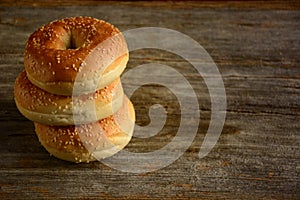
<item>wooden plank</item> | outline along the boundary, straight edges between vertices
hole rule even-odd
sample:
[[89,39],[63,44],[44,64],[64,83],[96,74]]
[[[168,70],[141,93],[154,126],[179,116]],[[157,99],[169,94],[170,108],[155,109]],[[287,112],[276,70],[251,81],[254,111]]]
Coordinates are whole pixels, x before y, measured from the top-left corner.
[[[45,3],[45,7],[18,7],[10,6],[0,7],[0,125],[1,129],[0,140],[0,199],[78,198],[123,199],[261,199],[300,199],[300,165],[300,137],[299,133],[300,107],[300,57],[299,53],[300,37],[300,13],[298,9],[280,9],[271,6],[267,9],[229,7],[224,1],[218,9],[180,5],[176,7],[164,6],[160,9],[147,3],[134,4],[130,3],[107,3],[95,6],[70,6],[52,7]],[[88,15],[106,20],[114,24],[123,31],[139,27],[156,26],[174,29],[186,34],[201,44],[216,62],[224,81],[227,97],[227,118],[222,134],[213,150],[203,159],[198,159],[198,153],[210,122],[211,108],[210,98],[204,80],[191,65],[177,55],[158,50],[142,50],[131,52],[127,71],[143,63],[159,63],[173,67],[185,76],[198,95],[199,107],[201,111],[199,129],[193,143],[179,159],[165,168],[150,173],[136,174],[122,172],[111,168],[99,162],[84,164],[73,164],[50,157],[39,143],[35,135],[32,123],[19,114],[13,100],[13,87],[15,78],[23,68],[23,53],[26,40],[30,33],[43,24],[58,18],[78,15]],[[161,148],[173,138],[179,125],[179,105],[174,96],[164,88],[156,86],[146,86],[139,89],[132,98],[137,114],[137,123],[143,125],[149,122],[148,109],[155,100],[164,105],[168,113],[167,123],[162,131],[157,135],[148,139],[133,138],[126,149],[135,152],[146,152]],[[134,83],[124,80],[124,87]],[[172,75],[165,78],[172,81]],[[131,163],[138,166],[143,163]]]
[[83,0],[77,0],[69,1],[65,0],[51,1],[34,1],[30,0],[16,1],[2,0],[0,3],[1,6],[35,6],[33,7],[65,6],[82,5],[80,6],[97,5],[118,5],[116,6],[122,5],[144,7],[162,7],[170,9],[171,8],[224,8],[242,8],[274,10],[280,9],[289,10],[300,9],[300,2],[295,0],[283,1],[274,0],[270,1],[210,1],[177,1],[179,0],[165,2],[161,0],[149,1],[123,1]]

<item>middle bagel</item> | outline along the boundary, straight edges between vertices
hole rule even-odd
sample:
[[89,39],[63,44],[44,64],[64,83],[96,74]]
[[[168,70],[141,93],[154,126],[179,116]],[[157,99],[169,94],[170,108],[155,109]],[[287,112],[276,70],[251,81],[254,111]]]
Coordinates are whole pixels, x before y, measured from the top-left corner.
[[93,93],[76,96],[69,96],[57,95],[49,93],[32,84],[29,80],[24,69],[20,74],[16,80],[14,91],[15,101],[20,112],[27,118],[32,121],[47,125],[60,126],[78,124],[84,124],[97,121],[107,117],[119,110],[122,105],[124,95],[122,86],[119,78],[114,81],[105,87]]

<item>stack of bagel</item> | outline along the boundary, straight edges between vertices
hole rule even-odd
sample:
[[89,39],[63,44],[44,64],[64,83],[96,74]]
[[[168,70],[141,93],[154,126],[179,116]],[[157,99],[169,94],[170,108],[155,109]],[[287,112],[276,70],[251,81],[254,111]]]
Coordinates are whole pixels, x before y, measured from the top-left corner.
[[40,142],[49,153],[60,159],[75,162],[88,162],[112,156],[126,146],[131,139],[135,120],[135,112],[132,104],[123,91],[120,76],[126,66],[129,56],[126,42],[119,30],[112,25],[104,21],[88,17],[74,17],[54,21],[40,28],[30,35],[26,45],[24,59],[25,70],[20,73],[16,80],[14,89],[15,101],[18,109],[25,117],[34,122],[35,130]]

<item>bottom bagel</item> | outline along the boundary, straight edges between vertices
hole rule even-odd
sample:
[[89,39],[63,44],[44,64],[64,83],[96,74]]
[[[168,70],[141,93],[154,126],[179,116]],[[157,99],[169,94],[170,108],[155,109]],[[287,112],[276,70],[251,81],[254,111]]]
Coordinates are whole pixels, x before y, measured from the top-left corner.
[[35,130],[40,142],[50,154],[60,159],[77,163],[94,161],[111,156],[124,148],[129,142],[132,136],[135,120],[135,113],[133,105],[128,98],[124,95],[123,105],[116,113],[106,118],[102,119],[97,122],[86,124],[66,126],[54,126],[46,125],[34,122]]

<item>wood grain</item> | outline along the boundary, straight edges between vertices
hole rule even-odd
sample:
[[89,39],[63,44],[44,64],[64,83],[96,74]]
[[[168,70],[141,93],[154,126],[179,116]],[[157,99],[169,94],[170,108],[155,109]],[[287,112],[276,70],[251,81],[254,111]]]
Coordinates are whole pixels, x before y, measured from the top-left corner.
[[202,1],[194,1],[196,0],[188,1],[177,0],[167,1],[160,0],[148,1],[120,1],[90,0],[75,0],[71,1],[65,0],[55,0],[57,1],[49,0],[39,0],[41,1],[24,0],[20,1],[16,0],[2,0],[0,3],[1,6],[29,6],[40,7],[65,6],[71,6],[75,5],[88,6],[94,5],[98,6],[99,4],[104,5],[124,5],[136,7],[144,7],[171,8],[215,8],[238,8],[276,10],[294,10],[300,8],[300,2],[296,0],[282,1],[275,0],[265,1],[226,1],[222,0],[214,1],[210,0]]
[[[280,7],[269,4],[262,9],[256,4],[249,3],[250,7],[244,6],[231,6],[225,3],[211,7],[183,5],[177,6],[149,6],[149,3],[115,3],[108,2],[101,4],[65,6],[33,5],[31,1],[24,6],[7,5],[0,7],[0,124],[1,129],[0,142],[0,199],[60,199],[64,198],[77,199],[203,199],[300,199],[300,193],[300,123],[300,50],[300,15],[299,6]],[[198,159],[198,153],[210,122],[211,104],[207,88],[202,78],[189,63],[177,55],[159,50],[145,49],[131,52],[127,71],[143,63],[159,63],[173,67],[185,76],[197,94],[201,116],[197,135],[189,149],[177,160],[167,167],[157,171],[141,174],[124,173],[106,166],[100,162],[85,164],[73,164],[50,157],[39,143],[35,135],[32,123],[23,117],[16,108],[13,98],[13,87],[15,78],[23,68],[23,53],[26,40],[35,29],[52,20],[76,15],[87,15],[107,20],[123,31],[139,27],[157,26],[173,29],[186,34],[201,44],[213,58],[217,65],[224,81],[227,97],[227,118],[222,134],[213,150],[203,159]],[[131,98],[135,106],[138,124],[145,125],[149,122],[148,109],[154,103],[162,103],[168,112],[167,124],[159,134],[148,139],[134,138],[125,149],[135,152],[145,152],[159,149],[170,141],[178,129],[180,116],[179,105],[174,95],[165,88],[155,85],[140,87]],[[132,84],[128,80],[123,86]],[[165,77],[171,81],[172,77]],[[142,163],[131,163],[137,165]]]

